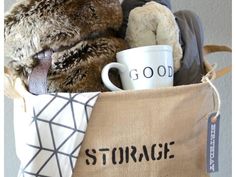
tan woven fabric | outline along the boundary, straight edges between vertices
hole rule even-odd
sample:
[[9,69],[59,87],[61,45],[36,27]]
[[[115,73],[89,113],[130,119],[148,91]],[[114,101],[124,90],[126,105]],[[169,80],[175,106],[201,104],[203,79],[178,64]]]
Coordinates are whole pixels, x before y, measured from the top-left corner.
[[131,91],[112,93],[102,93],[98,99],[92,114],[76,166],[73,177],[155,177],[203,177],[208,176],[206,169],[206,159],[207,119],[210,113],[214,112],[214,92],[207,82],[193,85],[142,91]]

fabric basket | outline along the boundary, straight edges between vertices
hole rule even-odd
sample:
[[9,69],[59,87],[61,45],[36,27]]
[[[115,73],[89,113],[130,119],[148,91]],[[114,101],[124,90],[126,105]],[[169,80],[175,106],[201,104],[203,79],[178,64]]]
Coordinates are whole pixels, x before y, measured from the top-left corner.
[[[10,96],[14,97],[14,113],[17,154],[22,164],[19,176],[28,176],[75,177],[143,177],[208,177],[206,166],[207,122],[210,115],[216,112],[218,103],[215,92],[209,82],[175,87],[136,91],[130,91],[99,93],[83,93],[79,94],[57,93],[35,96],[27,92],[18,79],[13,86],[6,68],[5,75],[5,88],[14,88],[9,92],[5,92]],[[225,74],[230,71],[230,66],[217,72],[206,61],[206,67],[209,72],[206,77],[212,80]],[[220,51],[232,51],[227,46],[204,46],[205,54]]]

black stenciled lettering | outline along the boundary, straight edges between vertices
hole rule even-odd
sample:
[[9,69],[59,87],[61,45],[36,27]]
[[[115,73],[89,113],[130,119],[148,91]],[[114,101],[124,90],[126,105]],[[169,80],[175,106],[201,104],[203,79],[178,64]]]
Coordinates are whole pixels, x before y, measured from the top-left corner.
[[120,154],[120,159],[119,164],[122,164],[124,160],[124,151],[122,147],[119,148]]
[[164,145],[164,159],[167,159],[167,155],[170,150],[168,146],[170,144],[166,143]]
[[106,156],[106,152],[109,152],[109,149],[107,148],[103,148],[98,150],[103,153],[102,154],[103,165],[106,165],[106,158],[107,160]]
[[152,160],[156,160],[155,155],[155,150],[156,144],[153,144],[151,148],[151,156]]
[[117,164],[116,159],[116,152],[117,148],[113,148],[112,153],[112,162],[115,166]]
[[[171,146],[175,144],[176,143],[173,141],[168,144]],[[171,159],[175,157],[173,154],[171,155],[169,155],[169,159]]]
[[173,75],[173,67],[172,66],[168,66],[168,77],[172,77]]
[[146,160],[149,161],[149,157],[147,148],[144,144],[143,148],[143,152]]
[[[143,71],[143,73],[144,77],[149,78],[151,78],[152,77],[154,73],[152,68],[150,67],[145,67]],[[147,72],[150,71],[150,73],[148,77]]]
[[[162,158],[162,151],[161,149],[158,153],[158,155],[156,159],[159,160],[163,159]],[[162,148],[164,146],[161,144],[159,144],[159,147]]]
[[139,162],[141,162],[144,155],[142,152],[139,156]]
[[135,146],[131,146],[131,150],[132,148],[131,153],[130,155],[134,162],[136,163],[137,161],[136,156],[137,148]]
[[131,71],[130,69],[129,76],[132,80],[137,80],[138,78],[138,74],[137,69],[132,69]]
[[[167,159],[167,157],[169,157],[168,154],[170,152],[170,147],[169,146],[174,145],[175,143],[174,141],[171,142],[170,143],[166,143],[164,144],[164,159]],[[172,158],[174,158],[172,157]],[[173,155],[172,155],[173,156]]]
[[87,160],[86,158],[86,164],[88,165],[93,164],[91,165],[95,165],[97,161],[97,159],[95,155],[96,154],[96,150],[94,149],[90,150],[93,152],[91,154],[89,149],[86,149],[85,152],[86,155],[90,158],[92,159],[89,159],[93,161],[91,163],[88,158]]
[[[164,77],[166,74],[166,70],[165,66],[161,65],[157,68],[158,75],[162,77]],[[163,70],[163,74],[161,74],[161,68]]]
[[140,154],[139,158],[139,162],[141,162],[144,156],[147,162],[148,160],[149,162],[148,150],[147,152],[147,148],[144,144],[143,149],[143,153]]
[[[175,158],[175,156],[171,151],[175,143],[176,142],[172,141],[167,143],[152,144],[151,146],[143,145],[141,149],[139,149],[135,146],[115,147],[111,149],[107,148],[101,148],[97,150],[95,149],[87,149],[86,148],[85,153],[87,157],[85,161],[87,165],[96,165],[97,161],[99,160],[101,156],[101,163],[106,166],[109,162],[114,165],[126,163],[136,162],[134,163],[153,160],[158,160],[171,159]],[[210,165],[214,167],[214,163],[215,163],[213,159],[214,155],[214,147],[211,146],[210,153],[211,161]],[[110,160],[108,159],[111,158]]]
[[127,164],[129,161],[129,147],[126,147],[125,150],[125,160]]

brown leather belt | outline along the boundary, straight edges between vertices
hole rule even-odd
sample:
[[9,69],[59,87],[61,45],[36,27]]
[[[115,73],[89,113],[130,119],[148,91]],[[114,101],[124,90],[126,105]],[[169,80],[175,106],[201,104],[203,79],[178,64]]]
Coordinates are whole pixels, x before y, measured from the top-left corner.
[[40,59],[38,64],[33,70],[29,77],[29,92],[36,95],[42,94],[46,94],[47,92],[47,77],[48,71],[51,65],[51,59]]

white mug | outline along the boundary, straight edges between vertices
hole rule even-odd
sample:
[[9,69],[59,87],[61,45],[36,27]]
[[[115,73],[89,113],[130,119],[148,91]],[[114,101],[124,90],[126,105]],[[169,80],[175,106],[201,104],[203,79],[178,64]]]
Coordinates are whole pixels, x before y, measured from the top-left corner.
[[103,82],[107,88],[113,91],[118,91],[123,90],[116,86],[110,81],[109,76],[109,71],[111,68],[115,68],[119,70],[120,75],[122,84],[124,90],[136,90],[149,89],[163,87],[173,86],[173,76],[174,72],[173,67],[173,58],[172,47],[168,45],[156,45],[152,46],[148,46],[140,47],[129,49],[116,53],[117,62],[110,63],[105,66],[102,71],[102,78]]

